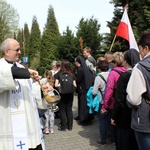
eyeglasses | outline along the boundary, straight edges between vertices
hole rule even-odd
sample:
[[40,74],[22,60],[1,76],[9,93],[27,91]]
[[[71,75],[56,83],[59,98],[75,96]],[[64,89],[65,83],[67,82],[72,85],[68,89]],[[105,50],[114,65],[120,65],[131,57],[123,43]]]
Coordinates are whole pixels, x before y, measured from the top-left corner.
[[18,52],[20,51],[20,48],[16,48],[18,49],[9,49],[7,50],[12,50]]

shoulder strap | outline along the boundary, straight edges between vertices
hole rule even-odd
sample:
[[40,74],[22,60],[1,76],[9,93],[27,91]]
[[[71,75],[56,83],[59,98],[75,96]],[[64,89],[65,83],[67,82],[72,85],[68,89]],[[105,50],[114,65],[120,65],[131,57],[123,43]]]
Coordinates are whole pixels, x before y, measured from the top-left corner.
[[118,72],[117,73],[121,75],[123,72],[115,69],[111,70],[114,71]]
[[106,85],[107,82],[104,77],[100,74],[99,75],[101,78],[105,83]]
[[96,66],[96,62],[94,58],[91,56],[92,58],[92,60],[88,58],[87,59],[89,62],[93,64],[93,66]]

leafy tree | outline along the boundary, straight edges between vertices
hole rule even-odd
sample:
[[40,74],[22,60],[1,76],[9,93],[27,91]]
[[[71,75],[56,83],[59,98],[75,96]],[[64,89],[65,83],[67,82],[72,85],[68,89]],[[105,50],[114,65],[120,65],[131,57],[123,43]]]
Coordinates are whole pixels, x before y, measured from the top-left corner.
[[[38,55],[40,51],[41,41],[41,33],[39,28],[39,24],[38,24],[36,16],[34,16],[32,22],[31,32],[30,39],[28,54],[29,60],[29,67],[32,65],[30,65],[33,60],[34,59],[36,58],[37,60],[41,58],[37,57],[39,58],[36,57],[40,55]],[[31,66],[34,67],[36,66]]]
[[57,47],[58,42],[60,35],[57,22],[56,19],[53,7],[51,5],[48,9],[48,15],[46,24],[43,32],[41,46],[41,55],[40,59],[41,57],[40,66],[40,73],[43,74],[45,70],[49,70],[51,67],[51,63],[52,61],[57,59],[58,56]]
[[84,46],[89,46],[92,50],[92,54],[95,58],[97,54],[97,50],[101,49],[100,48],[100,42],[102,41],[102,37],[99,32],[101,25],[99,24],[97,19],[94,19],[93,15],[90,19],[86,19],[86,20],[83,18],[81,18],[77,27],[78,30],[76,34],[78,38],[82,37],[83,39],[83,46],[86,47]]
[[19,17],[19,16],[16,10],[9,4],[5,1],[4,0],[0,0],[0,42],[1,42],[7,37],[12,37],[14,36],[14,32],[18,31]]

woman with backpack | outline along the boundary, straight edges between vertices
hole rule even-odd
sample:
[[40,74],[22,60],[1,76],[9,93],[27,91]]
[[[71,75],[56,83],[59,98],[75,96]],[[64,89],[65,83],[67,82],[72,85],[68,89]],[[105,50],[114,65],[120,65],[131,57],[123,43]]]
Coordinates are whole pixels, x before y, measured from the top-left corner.
[[97,68],[99,72],[95,79],[92,93],[95,96],[99,91],[100,93],[100,98],[99,111],[97,115],[98,117],[99,126],[100,138],[97,142],[99,144],[104,145],[102,146],[106,145],[106,139],[107,129],[107,125],[108,119],[106,115],[102,115],[100,112],[101,110],[101,106],[103,103],[103,99],[105,91],[105,89],[106,85],[109,72],[108,71],[109,67],[109,63],[105,60],[99,60],[97,64]]
[[60,112],[58,113],[60,114],[61,126],[57,129],[61,131],[66,131],[66,129],[70,130],[71,132],[73,125],[73,115],[72,108],[73,104],[74,90],[76,87],[75,75],[74,74],[71,68],[70,62],[67,60],[63,60],[61,64],[60,70],[57,75],[57,78],[55,78],[55,87],[58,87],[60,83],[60,91],[61,99],[59,103]]
[[112,113],[111,120],[111,124],[115,126],[116,127],[117,139],[118,150],[138,150],[138,148],[135,137],[134,132],[131,128],[131,108],[129,108],[126,101],[127,101],[127,94],[126,90],[129,79],[131,75],[132,69],[140,60],[140,57],[138,51],[134,49],[129,49],[124,53],[124,57],[123,66],[128,70],[122,74],[118,80],[116,87],[115,96],[115,101]]
[[114,96],[115,86],[120,76],[120,73],[118,72],[125,72],[126,70],[123,66],[123,53],[121,52],[116,52],[113,54],[113,58],[112,62],[114,66],[114,67],[110,72],[108,76],[106,88],[104,99],[104,102],[102,106],[101,113],[101,114],[106,115],[108,116],[109,120],[108,125],[111,131],[111,139],[109,139],[113,142],[115,142],[116,138],[115,137],[115,133],[114,128],[111,124],[111,116],[114,103]]

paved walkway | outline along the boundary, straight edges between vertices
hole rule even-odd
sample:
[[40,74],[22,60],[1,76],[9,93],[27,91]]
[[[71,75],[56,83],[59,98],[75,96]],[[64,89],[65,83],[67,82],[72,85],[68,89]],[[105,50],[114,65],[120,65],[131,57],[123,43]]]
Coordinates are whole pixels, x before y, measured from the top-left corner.
[[[108,141],[106,146],[102,146],[96,143],[96,142],[99,138],[98,122],[97,118],[95,118],[92,125],[86,126],[82,126],[78,125],[77,121],[74,120],[73,129],[72,131],[59,131],[58,129],[59,119],[55,119],[55,127],[54,125],[55,132],[54,134],[44,135],[45,137],[46,150],[115,150],[115,146]],[[77,113],[77,97],[75,96],[74,100],[73,109],[74,117],[76,117]]]

